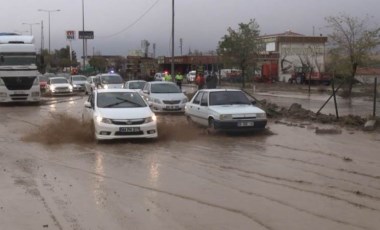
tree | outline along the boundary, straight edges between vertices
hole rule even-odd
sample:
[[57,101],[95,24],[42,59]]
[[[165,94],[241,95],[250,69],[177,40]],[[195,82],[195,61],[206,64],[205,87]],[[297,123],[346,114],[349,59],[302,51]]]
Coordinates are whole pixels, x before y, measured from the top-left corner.
[[343,13],[338,16],[331,16],[326,18],[328,25],[328,27],[332,29],[332,33],[329,35],[331,46],[330,53],[334,66],[334,71],[338,74],[345,76],[348,84],[347,95],[351,97],[352,88],[354,83],[354,79],[358,65],[365,65],[370,56],[372,51],[380,44],[380,28],[369,28],[369,17],[362,19],[360,19]]
[[250,65],[255,65],[257,58],[259,52],[262,46],[259,37],[260,32],[259,30],[259,26],[255,20],[251,19],[248,23],[239,23],[239,30],[233,30],[232,28],[228,28],[228,34],[223,36],[221,41],[219,41],[218,54],[221,58],[221,60],[227,64],[238,65],[242,72],[242,87],[245,88],[245,75],[246,71]]
[[100,56],[94,56],[89,60],[89,64],[97,70],[102,72],[106,71],[107,65],[108,65],[107,61],[104,57]]

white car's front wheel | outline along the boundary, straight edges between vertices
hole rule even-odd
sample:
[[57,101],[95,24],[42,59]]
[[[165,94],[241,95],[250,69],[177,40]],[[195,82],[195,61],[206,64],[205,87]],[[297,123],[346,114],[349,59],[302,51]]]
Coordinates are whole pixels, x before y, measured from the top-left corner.
[[209,118],[208,122],[208,126],[207,130],[208,134],[212,134],[216,133],[215,125],[214,120],[213,118]]

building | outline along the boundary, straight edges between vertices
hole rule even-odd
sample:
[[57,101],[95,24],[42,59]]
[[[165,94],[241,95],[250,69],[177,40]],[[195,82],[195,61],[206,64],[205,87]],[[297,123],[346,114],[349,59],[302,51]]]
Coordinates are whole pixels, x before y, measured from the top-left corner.
[[276,67],[278,79],[276,80],[287,82],[298,68],[307,67],[311,68],[315,75],[318,75],[325,72],[325,56],[326,50],[325,45],[327,41],[327,37],[321,35],[319,36],[307,36],[293,32],[289,30],[284,33],[278,34],[260,36],[263,42],[263,52],[260,59],[260,66],[265,66],[266,63]]

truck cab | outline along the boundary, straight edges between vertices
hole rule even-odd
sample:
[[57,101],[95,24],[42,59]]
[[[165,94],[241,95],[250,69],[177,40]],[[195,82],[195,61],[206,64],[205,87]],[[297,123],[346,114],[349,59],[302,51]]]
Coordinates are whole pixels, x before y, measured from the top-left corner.
[[36,63],[37,59],[33,36],[20,35],[16,34],[8,34],[0,33],[0,103],[5,102],[40,102],[40,89],[38,76],[40,73],[38,72]]

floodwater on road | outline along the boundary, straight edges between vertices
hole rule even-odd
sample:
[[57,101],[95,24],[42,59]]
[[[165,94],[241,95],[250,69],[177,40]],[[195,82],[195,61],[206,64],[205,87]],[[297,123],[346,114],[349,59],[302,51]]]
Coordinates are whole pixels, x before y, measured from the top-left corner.
[[315,123],[301,126],[288,126],[270,121],[265,132],[246,135],[207,134],[204,129],[188,125],[183,115],[159,115],[159,138],[153,141],[145,140],[125,140],[94,144],[87,126],[80,121],[84,97],[67,97],[49,101],[39,106],[0,106],[0,217],[1,229],[132,229],[266,229],[275,230],[292,229],[377,229],[380,224],[380,140],[380,134],[344,130],[340,135],[319,135],[315,133]]

